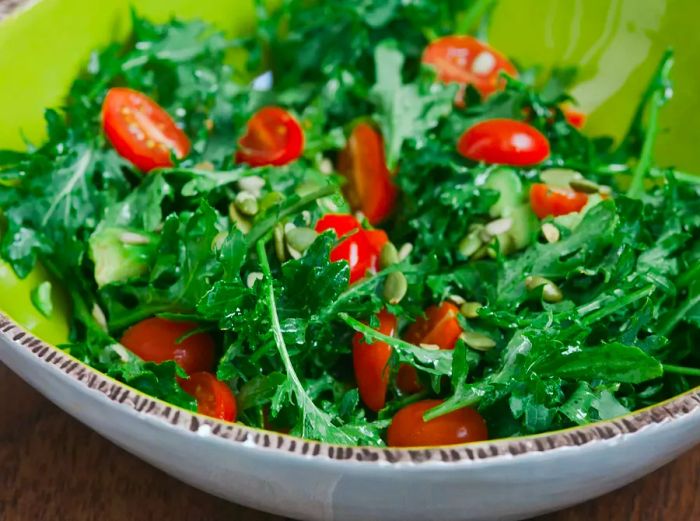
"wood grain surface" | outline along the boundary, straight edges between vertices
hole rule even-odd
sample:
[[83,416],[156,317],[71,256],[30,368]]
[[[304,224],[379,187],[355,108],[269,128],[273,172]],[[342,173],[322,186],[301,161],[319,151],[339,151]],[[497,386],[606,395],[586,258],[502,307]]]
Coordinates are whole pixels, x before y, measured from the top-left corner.
[[[131,521],[152,520],[185,521],[281,521],[283,518],[258,512],[220,500],[181,483],[118,448],[61,411],[0,364],[0,521]],[[574,508],[540,518],[536,521],[700,521],[700,446],[659,471],[617,492]]]

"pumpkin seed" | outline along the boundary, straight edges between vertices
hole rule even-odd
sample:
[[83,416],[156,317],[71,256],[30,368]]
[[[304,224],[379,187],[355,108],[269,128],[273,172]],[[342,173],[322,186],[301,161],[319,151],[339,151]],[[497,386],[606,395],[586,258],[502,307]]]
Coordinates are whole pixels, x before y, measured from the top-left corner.
[[477,302],[464,302],[460,307],[460,312],[464,317],[469,319],[478,318],[478,311],[484,306]]
[[212,240],[211,245],[212,252],[220,251],[222,248],[224,243],[228,236],[228,232],[226,231],[219,232]]
[[279,192],[270,192],[263,197],[259,202],[259,211],[262,212],[268,209],[281,203],[284,199],[284,195]]
[[600,195],[602,196],[606,196],[608,197],[612,195],[612,190],[611,186],[601,185],[599,191]]
[[560,288],[553,282],[543,277],[537,276],[528,276],[525,280],[525,285],[529,292],[542,287],[542,297],[545,302],[552,303],[560,302],[563,298],[563,294]]
[[582,179],[583,177],[579,172],[571,169],[554,168],[552,169],[548,169],[540,173],[540,178],[542,182],[552,187],[559,188],[569,188],[571,181],[578,179]]
[[422,343],[418,345],[423,349],[431,351],[438,351],[440,350],[440,346],[436,344],[432,344]]
[[214,164],[209,161],[205,161],[195,164],[193,168],[196,170],[210,171],[214,171]]
[[150,238],[141,234],[136,233],[132,232],[125,232],[120,235],[120,240],[123,244],[130,245],[144,245],[150,243]]
[[557,243],[560,239],[560,230],[554,224],[550,223],[544,223],[541,228],[543,234],[548,243]]
[[285,242],[285,238],[284,227],[279,223],[274,229],[273,233],[274,239],[274,243],[275,253],[277,257],[280,262],[284,262],[286,259]]
[[236,196],[234,202],[236,206],[240,213],[246,216],[250,217],[254,216],[258,213],[259,209],[257,198],[251,193],[246,191],[240,191]]
[[453,303],[458,306],[461,306],[466,303],[466,300],[462,297],[458,295],[448,295],[447,300]]
[[486,232],[492,237],[500,236],[508,232],[511,228],[513,224],[513,219],[509,217],[506,217],[489,222],[485,227]]
[[251,289],[252,289],[255,284],[257,281],[261,281],[264,279],[264,275],[260,272],[253,272],[249,273],[246,279],[246,286]]
[[481,232],[484,228],[477,228],[470,233],[463,239],[462,239],[458,245],[458,253],[464,257],[468,258],[472,256],[483,246],[483,242],[480,236]]
[[252,194],[257,197],[259,197],[261,192],[265,185],[265,180],[258,176],[250,176],[242,178],[238,182],[238,186],[242,191],[246,191]]
[[601,187],[596,183],[584,178],[580,179],[574,179],[570,181],[569,185],[574,191],[589,194],[599,193]]
[[401,246],[401,247],[398,252],[399,261],[402,261],[409,257],[412,252],[414,247],[412,243],[406,243]]
[[391,242],[387,242],[383,248],[380,255],[379,264],[380,269],[385,269],[399,262],[399,255],[397,251],[395,246]]
[[383,296],[385,300],[391,304],[398,304],[406,295],[408,288],[408,283],[404,274],[400,272],[392,272],[387,277],[384,283],[383,290]]
[[245,234],[249,233],[252,227],[251,222],[241,215],[236,206],[234,202],[230,203],[228,208],[229,212],[229,219],[241,232]]
[[288,246],[299,252],[305,252],[317,238],[318,234],[315,230],[305,227],[294,227],[286,232],[285,234]]
[[100,306],[96,303],[94,303],[91,312],[91,314],[95,321],[104,331],[108,331],[107,321],[106,316],[104,312]]
[[471,331],[465,331],[459,337],[472,349],[484,352],[489,351],[497,345],[495,341],[489,337],[480,333]]

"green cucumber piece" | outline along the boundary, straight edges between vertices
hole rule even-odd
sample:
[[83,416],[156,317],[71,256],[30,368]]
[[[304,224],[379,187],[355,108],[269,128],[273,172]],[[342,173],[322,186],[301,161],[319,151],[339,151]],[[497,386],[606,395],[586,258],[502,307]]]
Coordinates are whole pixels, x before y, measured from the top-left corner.
[[515,251],[523,249],[530,245],[537,233],[539,222],[535,214],[531,209],[529,204],[521,204],[511,209],[508,216],[513,220],[511,227],[507,233],[511,237]]
[[490,213],[491,217],[507,217],[513,209],[522,203],[524,192],[522,181],[515,170],[507,168],[500,168],[490,173],[485,181],[484,186],[492,190],[499,192],[500,196],[498,200],[490,209]]

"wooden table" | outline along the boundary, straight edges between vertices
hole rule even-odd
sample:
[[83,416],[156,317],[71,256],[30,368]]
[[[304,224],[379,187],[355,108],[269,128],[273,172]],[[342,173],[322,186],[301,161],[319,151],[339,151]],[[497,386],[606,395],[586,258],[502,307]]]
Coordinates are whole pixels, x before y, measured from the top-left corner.
[[[124,521],[135,520],[200,521],[278,521],[282,519],[225,502],[181,483],[121,450],[58,409],[0,364],[0,521]],[[572,509],[541,518],[536,521],[691,521],[700,519],[700,446],[690,453],[646,478],[619,491]],[[96,468],[103,469],[97,475],[90,471]]]

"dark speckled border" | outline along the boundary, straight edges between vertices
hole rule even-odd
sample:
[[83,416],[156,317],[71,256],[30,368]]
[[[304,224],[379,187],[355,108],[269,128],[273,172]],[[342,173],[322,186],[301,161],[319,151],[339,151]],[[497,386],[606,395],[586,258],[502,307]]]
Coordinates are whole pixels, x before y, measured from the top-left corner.
[[304,440],[273,432],[262,431],[197,415],[149,397],[92,369],[61,350],[42,341],[24,330],[5,315],[0,312],[0,335],[8,340],[12,349],[27,349],[40,360],[80,382],[87,388],[103,394],[111,400],[136,411],[172,425],[195,432],[208,427],[213,436],[236,443],[248,442],[270,450],[279,450],[296,455],[363,462],[406,463],[477,461],[502,457],[511,457],[534,452],[544,452],[564,447],[574,447],[633,433],[652,425],[667,422],[693,412],[700,413],[700,387],[656,406],[613,420],[559,432],[524,438],[516,438],[468,445],[422,449],[398,449],[363,447],[342,447]]

